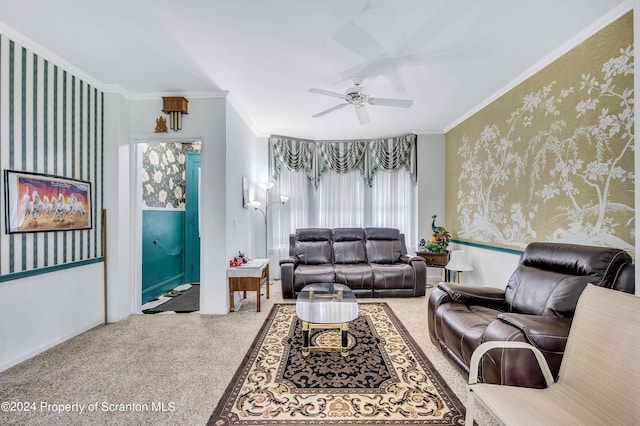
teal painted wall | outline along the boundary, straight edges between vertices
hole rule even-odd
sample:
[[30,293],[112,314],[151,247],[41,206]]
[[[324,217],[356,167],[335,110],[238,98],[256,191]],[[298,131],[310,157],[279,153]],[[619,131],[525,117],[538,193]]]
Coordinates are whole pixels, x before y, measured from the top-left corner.
[[143,228],[142,243],[143,247],[142,260],[142,303],[148,302],[183,283],[184,275],[184,210],[143,210],[142,215]]

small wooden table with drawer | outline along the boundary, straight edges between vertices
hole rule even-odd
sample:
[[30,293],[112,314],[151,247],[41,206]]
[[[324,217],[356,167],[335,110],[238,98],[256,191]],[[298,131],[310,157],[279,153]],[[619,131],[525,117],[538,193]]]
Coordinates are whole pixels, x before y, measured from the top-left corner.
[[[416,255],[421,257],[425,259],[427,267],[440,268],[443,270],[443,281],[450,281],[450,272],[445,267],[449,261],[449,251],[435,253],[437,252],[416,252]],[[427,288],[430,288],[429,284]]]
[[230,267],[227,271],[227,276],[229,281],[230,301],[230,311],[234,313],[234,291],[243,291],[246,299],[246,291],[256,291],[257,305],[257,312],[260,312],[260,305],[261,297],[260,293],[262,285],[266,285],[266,297],[268,300],[270,296],[269,279],[269,263],[268,259],[255,259],[238,267]]

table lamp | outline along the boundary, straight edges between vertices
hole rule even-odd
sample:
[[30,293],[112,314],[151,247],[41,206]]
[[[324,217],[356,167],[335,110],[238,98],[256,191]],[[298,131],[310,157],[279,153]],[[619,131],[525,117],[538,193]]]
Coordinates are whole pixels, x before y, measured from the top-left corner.
[[452,271],[456,271],[457,281],[460,285],[462,282],[462,271],[471,271],[474,269],[466,259],[464,250],[450,250],[450,259],[448,263],[445,268]]

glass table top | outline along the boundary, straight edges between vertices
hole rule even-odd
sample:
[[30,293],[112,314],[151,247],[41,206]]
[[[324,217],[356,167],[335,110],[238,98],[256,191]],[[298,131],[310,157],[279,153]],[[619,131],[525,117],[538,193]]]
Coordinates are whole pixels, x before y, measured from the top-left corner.
[[356,297],[348,286],[336,283],[319,283],[306,285],[300,292],[296,301],[296,309],[297,315],[301,320],[316,324],[324,324],[343,323],[351,321],[357,318],[358,314],[358,306]]

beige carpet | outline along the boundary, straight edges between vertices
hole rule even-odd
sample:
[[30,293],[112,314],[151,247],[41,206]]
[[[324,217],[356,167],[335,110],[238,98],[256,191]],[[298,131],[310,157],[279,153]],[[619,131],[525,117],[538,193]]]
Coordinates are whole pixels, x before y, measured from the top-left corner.
[[[205,425],[265,320],[274,303],[283,303],[278,281],[271,286],[271,298],[266,301],[263,295],[260,314],[255,312],[255,297],[250,294],[239,311],[226,315],[177,314],[167,315],[134,315],[121,322],[95,328],[0,374],[0,403],[9,402],[0,408],[0,425]],[[466,401],[465,380],[431,343],[428,336],[426,315],[427,298],[406,299],[375,299],[388,304],[461,401]],[[481,413],[480,424],[494,424],[488,413]]]

